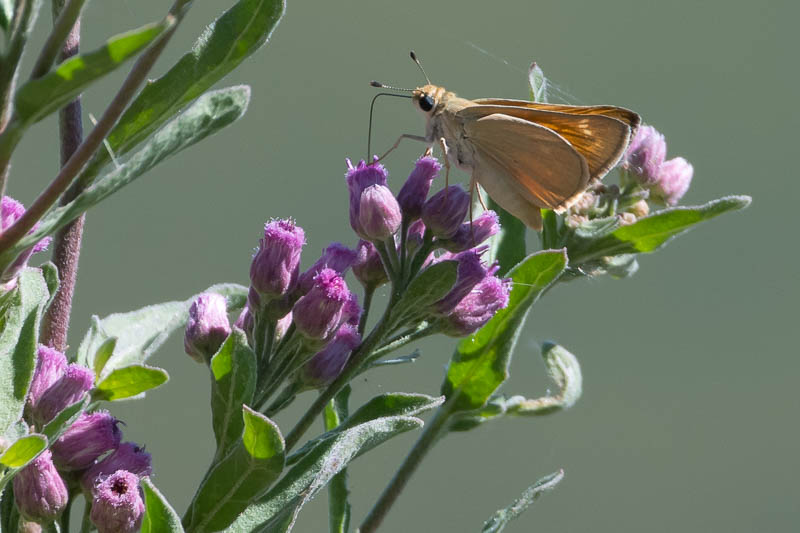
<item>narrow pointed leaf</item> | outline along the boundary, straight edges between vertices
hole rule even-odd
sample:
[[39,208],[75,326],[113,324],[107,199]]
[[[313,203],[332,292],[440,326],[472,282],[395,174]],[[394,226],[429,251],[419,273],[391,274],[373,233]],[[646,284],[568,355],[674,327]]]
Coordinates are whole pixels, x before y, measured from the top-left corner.
[[218,352],[211,360],[210,367],[212,374],[212,391],[211,395],[212,423],[217,445],[216,457],[219,458],[226,454],[233,444],[237,442],[241,435],[244,427],[244,421],[241,414],[243,406],[251,403],[255,392],[256,362],[255,355],[248,345],[245,333],[236,328],[222,345]]
[[646,253],[658,250],[673,238],[687,231],[697,224],[728,212],[745,208],[752,202],[749,196],[728,196],[697,206],[679,206],[665,209],[642,218],[630,225],[618,227],[606,235],[598,238],[591,236],[584,238],[576,237],[568,245],[571,263],[575,265],[606,256],[622,254]]
[[265,416],[252,410],[245,406],[242,411],[244,418],[244,430],[240,440],[223,459],[215,463],[201,485],[184,518],[185,528],[196,533],[218,531],[229,526],[246,507],[265,491],[279,476],[283,468],[285,460],[284,440],[277,426]]
[[76,55],[64,61],[52,71],[40,78],[31,80],[22,85],[16,93],[15,110],[19,119],[26,123],[33,123],[56,111],[72,100],[92,83],[114,70],[146,47],[167,28],[168,23],[162,22],[148,25],[113,37],[107,41],[105,45],[93,51]]
[[450,361],[442,391],[447,397],[459,393],[455,406],[455,411],[466,411],[476,409],[484,405],[496,389],[507,379],[509,362],[528,312],[541,293],[562,274],[567,264],[566,250],[546,250],[531,255],[509,272],[513,286],[507,307],[501,310],[480,330],[460,343]]
[[[147,84],[123,115],[108,137],[108,141],[115,155],[125,154],[188,104],[221,79],[266,42],[285,11],[285,0],[240,0],[218,19],[206,28],[190,52],[185,55],[163,76]],[[109,161],[107,152],[99,152],[97,158],[91,165],[91,173]]]
[[93,206],[151,169],[160,162],[227,126],[239,118],[245,112],[250,96],[249,86],[237,86],[206,93],[184,112],[162,128],[147,141],[144,146],[127,161],[99,178],[72,201],[65,205],[54,208],[43,218],[36,230],[26,236],[0,256],[0,265],[8,264],[21,252],[34,244],[44,237],[53,233]]
[[184,530],[179,517],[175,511],[160,492],[152,483],[149,477],[143,477],[140,483],[144,496],[145,504],[145,514],[143,518],[140,533],[183,533]]
[[279,482],[264,496],[256,503],[247,508],[225,532],[236,533],[286,532],[291,531],[298,513],[328,482],[355,458],[392,437],[409,430],[421,427],[422,421],[413,417],[400,416],[383,418],[355,426],[340,433],[334,433],[327,439],[320,442],[283,476]]
[[39,269],[27,268],[20,273],[17,282],[17,287],[7,294],[7,299],[2,307],[0,322],[0,386],[0,435],[4,434],[9,427],[21,418],[28,389],[35,366],[39,326],[43,308],[49,298],[49,292],[43,276]]
[[543,494],[553,489],[564,477],[564,472],[562,470],[544,477],[540,479],[533,485],[524,491],[522,495],[509,506],[494,513],[492,517],[485,522],[483,527],[480,533],[500,533],[504,530],[508,523],[520,515]]
[[135,364],[113,370],[97,385],[93,392],[93,400],[115,401],[133,397],[166,383],[169,378],[168,373],[162,369],[139,364]]
[[[160,347],[170,334],[184,327],[188,318],[188,311],[196,295],[184,301],[167,302],[150,306],[134,311],[109,315],[101,320],[95,319],[90,329],[84,337],[78,349],[78,362],[86,366],[94,367],[94,358],[100,348],[109,338],[116,337],[117,341],[114,353],[103,368],[103,377],[116,368],[144,362]],[[219,284],[208,288],[205,292],[215,292],[227,297],[229,310],[233,311],[242,308],[246,300],[247,288],[237,284]]]
[[9,446],[0,456],[0,465],[10,468],[17,469],[22,468],[41,453],[47,446],[47,440],[44,436],[36,434],[32,434],[19,439]]

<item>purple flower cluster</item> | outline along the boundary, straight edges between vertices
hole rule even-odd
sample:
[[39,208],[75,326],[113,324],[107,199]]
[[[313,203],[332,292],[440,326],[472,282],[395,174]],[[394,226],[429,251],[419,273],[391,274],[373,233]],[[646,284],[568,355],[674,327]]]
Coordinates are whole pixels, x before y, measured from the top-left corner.
[[650,191],[651,198],[659,200],[668,205],[676,205],[688,190],[693,176],[693,166],[681,156],[666,161],[667,146],[664,136],[651,126],[640,126],[632,139],[623,159],[622,166],[641,186]]
[[[0,290],[7,291],[13,289],[16,285],[16,278],[20,271],[27,266],[28,261],[33,254],[47,249],[52,239],[47,237],[21,253],[0,275]],[[6,230],[20,218],[24,214],[25,210],[24,205],[8,196],[3,196],[0,200],[0,233]],[[38,223],[29,231],[32,232],[38,228]]]
[[[83,412],[74,423],[46,450],[19,472],[14,478],[14,493],[18,508],[29,521],[45,524],[57,518],[67,505],[69,496],[65,479],[79,480],[86,495],[92,499],[92,523],[103,533],[137,531],[144,513],[144,505],[141,492],[138,487],[139,477],[151,475],[151,456],[134,443],[123,443],[118,420],[106,411]],[[68,364],[65,355],[57,350],[39,345],[37,352],[37,363],[26,401],[26,417],[41,429],[62,410],[82,398],[93,387],[94,375],[90,370],[78,364]]]

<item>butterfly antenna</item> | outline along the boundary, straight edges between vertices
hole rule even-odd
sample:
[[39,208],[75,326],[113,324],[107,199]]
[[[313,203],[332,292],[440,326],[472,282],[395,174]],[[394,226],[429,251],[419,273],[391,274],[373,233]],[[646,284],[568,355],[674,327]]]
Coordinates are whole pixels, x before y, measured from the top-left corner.
[[431,84],[431,82],[423,68],[414,51],[412,51],[414,50],[410,51],[410,56],[411,58],[419,68],[420,69],[428,84]]
[[[413,98],[409,95],[400,95],[392,93],[378,93],[373,98],[370,107],[369,119],[368,136],[367,155],[365,160],[369,161],[371,150],[371,137],[373,118],[374,106],[376,101],[379,96],[391,96],[403,98]],[[373,81],[369,83],[374,87],[378,87],[399,90],[406,90],[383,85],[378,82]]]
[[381,88],[405,92],[414,92],[414,89],[401,88],[384,84],[380,82],[374,80],[370,82],[371,87]]

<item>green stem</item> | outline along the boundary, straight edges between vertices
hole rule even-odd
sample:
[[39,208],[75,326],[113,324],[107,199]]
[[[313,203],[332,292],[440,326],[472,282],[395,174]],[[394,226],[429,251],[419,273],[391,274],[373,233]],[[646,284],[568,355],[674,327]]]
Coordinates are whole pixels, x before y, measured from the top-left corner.
[[68,188],[76,176],[99,147],[104,139],[116,123],[129,103],[137,93],[138,89],[174,34],[186,11],[184,8],[189,0],[176,0],[165,19],[168,27],[152,46],[147,49],[138,59],[117,93],[93,129],[47,187],[16,222],[0,235],[0,252],[3,256],[0,262],[0,270],[4,270],[15,257],[7,257],[6,252],[28,233]]
[[346,366],[337,378],[322,392],[287,435],[285,441],[285,448],[287,452],[293,448],[308,429],[316,418],[325,408],[328,403],[358,372],[373,350],[389,332],[392,303],[391,301],[379,322],[359,347],[351,356]]
[[385,489],[359,528],[359,533],[372,533],[377,529],[424,458],[445,430],[448,421],[453,412],[458,393],[456,393],[438,408],[432,419],[426,425],[424,431],[408,454],[390,482]]
[[364,297],[363,310],[358,327],[358,331],[359,335],[363,337],[365,331],[370,310],[375,289],[375,286],[368,286],[364,288]]
[[406,248],[407,242],[407,236],[409,224],[407,217],[403,216],[401,225],[400,242],[400,270],[399,275],[400,279],[404,279],[407,265],[407,252]]
[[[348,533],[351,513],[351,507],[348,500],[349,492],[347,485],[347,469],[343,469],[332,478],[328,485],[329,499],[329,527],[330,533]],[[349,408],[348,403],[350,392],[350,386],[345,386],[329,403],[325,411],[324,429],[329,432],[341,424],[349,415]]]
[[53,7],[54,11],[61,11],[54,22],[53,28],[47,40],[41,50],[31,74],[31,79],[39,78],[48,72],[54,63],[67,37],[77,22],[84,4],[86,0],[67,0],[66,4],[64,0],[53,0]]
[[389,276],[391,282],[394,287],[399,287],[399,283],[398,272],[395,267],[384,243],[374,243],[377,251],[381,259],[385,269]]
[[400,348],[414,341],[436,333],[438,329],[435,325],[426,323],[425,325],[413,330],[394,337],[386,342],[384,345],[374,351],[366,361],[367,364],[379,359]]
[[93,528],[90,518],[91,506],[91,499],[85,498],[86,503],[84,509],[84,511],[81,523],[80,533],[89,533]]
[[70,531],[70,518],[72,505],[74,501],[74,494],[71,494],[68,500],[65,508],[61,515],[60,519],[60,523],[61,531],[66,532]]

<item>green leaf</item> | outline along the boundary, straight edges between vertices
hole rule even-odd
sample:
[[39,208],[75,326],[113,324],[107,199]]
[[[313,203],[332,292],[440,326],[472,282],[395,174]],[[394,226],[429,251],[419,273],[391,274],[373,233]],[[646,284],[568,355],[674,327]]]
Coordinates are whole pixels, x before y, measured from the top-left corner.
[[520,497],[507,507],[497,511],[484,523],[481,533],[501,533],[507,524],[520,515],[535,501],[543,494],[553,489],[563,478],[564,474],[563,470],[559,470],[558,472],[551,474],[540,479],[533,485],[524,491]]
[[288,458],[287,464],[294,464],[322,441],[331,438],[334,433],[338,433],[361,424],[384,418],[400,416],[415,416],[438,407],[444,402],[444,396],[434,397],[422,394],[406,393],[386,393],[373,398],[358,409],[335,428],[311,440]]
[[457,393],[458,397],[454,406],[454,411],[466,411],[476,409],[484,405],[491,395],[508,377],[508,365],[528,311],[543,291],[561,275],[567,264],[566,250],[545,250],[531,255],[509,272],[513,286],[507,307],[499,311],[481,330],[461,341],[450,361],[442,391],[448,398]]
[[524,223],[506,211],[490,198],[489,207],[499,215],[500,231],[490,238],[488,251],[486,257],[487,263],[492,264],[498,261],[500,268],[497,275],[502,277],[512,268],[524,259],[526,250],[526,244],[525,239],[526,227]]
[[9,427],[21,418],[27,392],[35,366],[39,327],[42,310],[49,297],[49,293],[43,275],[39,269],[26,268],[18,276],[16,288],[11,291],[5,306],[0,335],[0,435],[4,434]]
[[22,85],[16,93],[15,110],[19,119],[25,123],[33,123],[56,111],[72,100],[92,83],[114,70],[146,47],[167,28],[168,23],[163,22],[146,25],[134,30],[120,34],[111,38],[100,48],[91,52],[77,55],[65,60],[52,71],[40,78],[31,80]]
[[169,378],[168,373],[163,369],[142,365],[135,364],[113,370],[97,385],[93,392],[93,400],[115,401],[133,397],[166,383]]
[[[96,376],[102,375],[105,366],[115,351],[118,339],[115,337],[110,337],[102,340],[93,357],[93,368]],[[93,320],[100,322],[99,321],[96,316],[92,316]]]
[[19,529],[19,513],[14,500],[13,485],[8,484],[2,492],[0,496],[0,533],[18,533]]
[[[285,11],[285,2],[281,0],[240,0],[218,19],[206,28],[190,52],[185,55],[163,76],[147,84],[138,96],[131,104],[109,135],[108,140],[113,152],[118,155],[126,153],[143,140],[182,108],[221,79],[266,42]],[[97,158],[91,165],[90,174],[110,160],[107,152],[99,152]]]
[[249,346],[245,333],[236,327],[210,361],[210,369],[213,375],[211,395],[212,423],[217,446],[216,457],[221,458],[240,437],[244,427],[244,421],[241,415],[243,406],[252,402],[256,383],[256,360],[255,355]]
[[422,421],[413,417],[399,416],[382,418],[361,424],[341,432],[332,433],[330,437],[319,442],[295,465],[291,468],[273,488],[256,503],[247,508],[225,532],[231,533],[284,532],[290,531],[301,508],[309,501],[339,472],[355,458],[394,436],[422,426]]
[[425,269],[410,282],[407,288],[394,307],[392,313],[392,322],[399,325],[407,321],[412,317],[423,315],[431,305],[445,296],[455,284],[457,277],[457,269],[458,263],[454,261],[442,261]]
[[239,441],[226,457],[214,464],[198,490],[184,518],[185,528],[197,533],[221,530],[229,526],[243,510],[267,489],[279,477],[285,462],[285,452],[284,441],[277,426],[265,416],[244,406],[243,410],[244,422],[244,431]]
[[49,293],[49,297],[45,305],[45,309],[49,308],[55,298],[57,292],[60,284],[57,267],[51,262],[46,262],[39,267],[41,270]]
[[145,503],[145,514],[143,518],[140,533],[182,533],[184,530],[181,524],[179,516],[156,487],[152,483],[149,477],[143,477],[140,482],[140,486],[143,491]]
[[[183,301],[168,302],[145,307],[132,312],[112,314],[101,320],[94,316],[92,325],[79,346],[77,362],[91,368],[95,366],[93,359],[102,345],[110,338],[117,337],[116,350],[103,368],[103,373],[107,375],[113,370],[132,364],[143,363],[165,342],[169,335],[185,326],[190,306],[198,295]],[[205,292],[215,292],[227,297],[229,311],[241,309],[246,301],[247,288],[236,284],[219,284],[208,288]]]
[[62,227],[96,204],[137,178],[170,156],[190,146],[230,124],[243,114],[249,101],[250,91],[247,86],[237,86],[206,93],[184,112],[162,128],[146,142],[144,146],[127,161],[98,179],[68,204],[51,209],[42,220],[36,230],[26,236],[0,257],[0,265],[9,264],[21,252]]
[[530,100],[534,102],[545,103],[548,101],[547,96],[547,81],[542,69],[534,62],[532,62],[529,68],[528,73]]
[[[343,469],[330,480],[328,488],[328,495],[329,533],[348,533],[351,515],[351,506],[349,502],[348,476],[347,469]],[[331,431],[341,424],[349,415],[349,399],[352,389],[347,384],[329,403],[326,407],[323,415],[326,431]]]
[[19,469],[23,467],[39,455],[47,446],[47,441],[46,437],[36,434],[31,434],[19,439],[9,446],[0,456],[0,464],[8,468]]
[[665,209],[639,219],[633,224],[616,228],[607,235],[599,238],[577,238],[569,245],[570,261],[574,265],[611,255],[653,252],[661,248],[671,239],[687,231],[697,224],[727,212],[745,208],[752,202],[749,196],[728,196],[697,206],[679,206]]
[[48,440],[48,442],[55,442],[78,418],[86,409],[90,401],[87,395],[71,405],[66,407],[59,413],[43,428],[42,432]]
[[0,0],[0,27],[4,30],[8,30],[13,16],[14,8],[14,0]]

